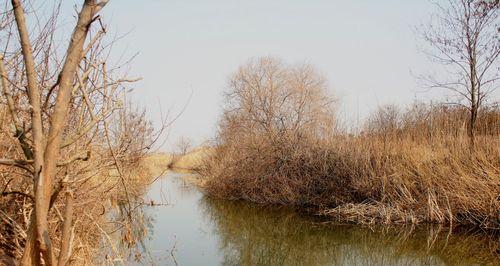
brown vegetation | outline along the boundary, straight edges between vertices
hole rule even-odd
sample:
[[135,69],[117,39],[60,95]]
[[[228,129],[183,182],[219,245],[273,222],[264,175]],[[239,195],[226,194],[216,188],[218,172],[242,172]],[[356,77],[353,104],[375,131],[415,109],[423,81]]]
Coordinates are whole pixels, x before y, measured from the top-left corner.
[[[394,107],[384,107],[374,114],[361,134],[347,134],[334,129],[331,110],[323,81],[309,66],[305,72],[301,66],[287,66],[278,61],[266,58],[244,66],[231,79],[228,94],[230,105],[225,107],[213,153],[206,161],[201,173],[207,177],[206,190],[212,196],[233,199],[242,199],[260,203],[290,205],[310,208],[336,219],[362,223],[424,223],[471,224],[485,228],[499,229],[500,146],[500,111],[498,107],[480,110],[478,118],[478,132],[475,151],[471,153],[468,145],[467,122],[467,110],[452,106],[415,104],[402,111]],[[274,83],[279,73],[292,73],[278,83]],[[313,90],[314,97],[304,97]],[[282,106],[287,106],[287,111],[280,112]],[[304,73],[308,76],[294,76]],[[302,114],[293,117],[294,112]],[[315,109],[317,105],[325,108]]]
[[[77,14],[78,20],[65,53],[55,41],[60,28],[57,22],[60,6],[56,4],[51,14],[36,14],[36,10],[26,10],[21,1],[14,0],[5,2],[0,19],[0,40],[2,47],[0,54],[0,93],[0,249],[9,256],[21,261],[21,265],[90,264],[106,250],[112,250],[108,256],[109,262],[120,259],[121,255],[114,249],[107,233],[115,231],[130,232],[135,219],[133,211],[137,199],[151,174],[143,165],[149,149],[156,138],[156,134],[142,112],[132,108],[125,100],[126,84],[135,81],[120,73],[121,64],[112,68],[108,63],[110,49],[115,40],[107,40],[105,26],[98,14],[108,1],[85,0]],[[114,206],[118,203],[124,206],[122,215],[117,215]],[[129,243],[136,241],[125,233],[124,240]],[[26,20],[36,19],[38,23],[30,23]]]
[[212,153],[212,150],[209,146],[202,146],[195,148],[184,153],[176,153],[165,157],[165,161],[168,161],[168,168],[177,171],[182,171],[195,172],[199,170],[203,165],[204,159]]

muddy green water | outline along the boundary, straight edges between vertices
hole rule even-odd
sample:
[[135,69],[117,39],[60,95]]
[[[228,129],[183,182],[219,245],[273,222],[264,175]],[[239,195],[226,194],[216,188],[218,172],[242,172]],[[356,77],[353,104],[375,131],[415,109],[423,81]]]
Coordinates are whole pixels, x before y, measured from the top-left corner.
[[288,209],[264,207],[246,203],[211,199],[203,196],[201,192],[184,181],[181,174],[171,173],[152,185],[146,197],[147,202],[165,203],[161,206],[144,206],[147,233],[140,247],[141,260],[133,263],[140,265],[499,265],[498,236],[488,236],[475,232],[450,232],[435,227],[411,228],[370,228],[348,225],[327,225],[316,220]]

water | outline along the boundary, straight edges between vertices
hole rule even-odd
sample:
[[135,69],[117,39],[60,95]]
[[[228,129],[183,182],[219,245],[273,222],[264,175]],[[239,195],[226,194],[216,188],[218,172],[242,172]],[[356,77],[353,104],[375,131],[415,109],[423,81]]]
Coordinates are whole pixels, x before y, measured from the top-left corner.
[[146,196],[147,202],[161,203],[167,205],[153,206],[146,206],[144,212],[149,232],[143,241],[141,260],[137,264],[154,265],[489,265],[499,265],[498,236],[488,237],[483,234],[468,232],[450,232],[434,227],[428,227],[416,229],[376,228],[371,229],[357,226],[324,224],[319,221],[285,208],[262,207],[246,203],[209,199],[182,178],[182,174],[171,173],[155,182]]

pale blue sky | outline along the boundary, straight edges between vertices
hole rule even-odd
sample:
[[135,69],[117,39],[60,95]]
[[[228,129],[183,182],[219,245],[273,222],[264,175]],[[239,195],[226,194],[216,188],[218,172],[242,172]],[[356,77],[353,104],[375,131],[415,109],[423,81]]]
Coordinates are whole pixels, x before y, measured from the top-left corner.
[[142,106],[147,106],[151,118],[158,122],[160,105],[164,112],[172,107],[174,112],[179,111],[192,93],[192,98],[186,110],[170,130],[170,143],[182,136],[191,138],[196,142],[213,136],[222,100],[221,93],[226,83],[227,77],[249,58],[261,56],[277,56],[289,62],[307,62],[315,65],[330,80],[331,90],[341,101],[341,116],[356,120],[359,112],[361,119],[379,105],[390,103],[407,103],[416,98],[423,99],[430,98],[429,94],[416,93],[419,89],[411,71],[418,73],[429,68],[429,64],[423,54],[419,53],[413,28],[426,21],[433,9],[432,3],[425,0],[343,0],[255,0],[251,1],[235,0],[141,0],[111,0],[104,12],[103,16],[111,32],[121,34],[129,32],[118,47],[130,54],[140,53],[131,66],[131,75],[144,77],[142,81],[133,86],[137,89],[133,98]]

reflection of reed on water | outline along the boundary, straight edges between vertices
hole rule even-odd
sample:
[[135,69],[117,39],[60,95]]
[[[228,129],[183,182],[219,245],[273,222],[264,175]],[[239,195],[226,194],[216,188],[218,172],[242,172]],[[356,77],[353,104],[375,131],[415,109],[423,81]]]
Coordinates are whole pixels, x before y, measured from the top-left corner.
[[348,225],[326,225],[315,224],[289,209],[259,207],[241,202],[226,201],[209,198],[203,198],[200,202],[206,217],[213,221],[215,234],[219,235],[219,248],[224,254],[224,264],[229,265],[408,265],[447,265],[494,264],[498,257],[498,236],[487,236],[478,233],[457,231],[451,234],[446,230],[433,227],[414,229],[397,229],[393,228],[373,229]]

